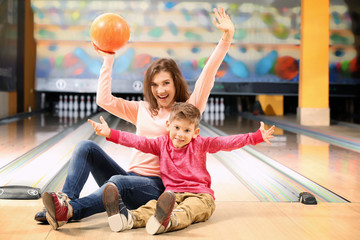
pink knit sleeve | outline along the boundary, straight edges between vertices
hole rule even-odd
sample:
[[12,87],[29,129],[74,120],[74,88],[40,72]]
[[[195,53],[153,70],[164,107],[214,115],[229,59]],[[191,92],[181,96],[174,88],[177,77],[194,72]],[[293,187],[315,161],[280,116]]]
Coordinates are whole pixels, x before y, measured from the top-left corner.
[[111,92],[111,77],[114,58],[113,54],[108,56],[104,56],[104,61],[101,69],[99,78],[98,82],[97,95],[96,100],[97,98],[97,104],[104,109],[110,113],[132,123],[136,126],[137,119],[137,115],[139,106],[139,102],[135,101],[128,101],[124,99],[113,96]]
[[255,145],[264,141],[261,133],[259,129],[254,133],[242,134],[225,136],[211,137],[209,137],[203,138],[203,144],[202,146],[204,151],[211,153],[215,153],[219,151],[230,151],[241,148],[247,145]]
[[189,99],[188,102],[192,104],[198,108],[202,113],[205,109],[206,105],[210,92],[214,85],[215,76],[229,49],[231,42],[225,41],[221,39],[217,46],[211,55],[208,61],[204,67],[198,79],[195,84],[194,90]]
[[160,147],[162,139],[161,137],[155,138],[154,139],[150,138],[146,138],[145,136],[141,136],[131,133],[123,131],[111,129],[111,134],[110,138],[105,138],[109,141],[128,147],[135,148],[145,153],[150,153],[155,155],[159,155],[160,153]]

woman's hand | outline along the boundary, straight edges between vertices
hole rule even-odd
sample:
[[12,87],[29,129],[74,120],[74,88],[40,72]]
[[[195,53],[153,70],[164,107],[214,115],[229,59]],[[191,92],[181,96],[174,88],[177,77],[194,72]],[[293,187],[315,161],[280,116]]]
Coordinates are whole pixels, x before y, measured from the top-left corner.
[[92,125],[94,129],[96,134],[100,136],[103,136],[107,138],[110,138],[111,134],[111,131],[106,122],[102,116],[100,116],[100,119],[101,123],[99,123],[95,122],[90,119],[88,119],[88,123],[89,121]]
[[99,56],[104,56],[102,57],[106,56],[110,56],[115,54],[115,52],[105,52],[101,50],[91,41],[91,43],[94,49],[97,53]]
[[274,133],[275,127],[274,125],[272,126],[267,130],[265,130],[264,125],[264,124],[261,120],[260,124],[260,128],[259,129],[262,135],[263,139],[266,143],[271,144],[269,140],[270,139],[274,137],[272,134]]
[[222,39],[226,41],[231,41],[234,34],[235,30],[234,26],[230,18],[223,8],[219,6],[218,9],[214,8],[215,17],[213,20],[214,25],[221,31],[224,32]]

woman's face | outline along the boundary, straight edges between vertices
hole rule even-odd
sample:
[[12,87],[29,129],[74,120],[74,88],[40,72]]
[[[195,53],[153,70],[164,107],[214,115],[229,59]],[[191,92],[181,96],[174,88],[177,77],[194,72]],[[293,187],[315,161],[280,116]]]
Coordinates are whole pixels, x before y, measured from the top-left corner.
[[152,93],[156,100],[160,108],[170,108],[174,102],[175,92],[175,87],[174,82],[169,72],[160,72],[155,75],[154,76],[151,83],[151,87]]

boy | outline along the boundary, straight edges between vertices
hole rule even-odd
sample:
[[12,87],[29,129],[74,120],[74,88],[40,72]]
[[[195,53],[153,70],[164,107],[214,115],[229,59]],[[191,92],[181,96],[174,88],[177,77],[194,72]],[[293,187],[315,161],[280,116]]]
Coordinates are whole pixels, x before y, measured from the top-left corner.
[[148,234],[155,234],[182,229],[193,223],[207,220],[215,210],[214,192],[211,188],[211,178],[206,168],[206,152],[213,153],[223,150],[230,151],[250,144],[254,145],[264,141],[270,144],[269,139],[273,138],[274,126],[266,130],[262,121],[258,131],[254,133],[214,137],[202,137],[198,135],[200,130],[198,126],[202,116],[196,107],[188,103],[174,103],[167,124],[168,135],[151,139],[125,132],[110,129],[104,119],[100,116],[101,124],[89,120],[97,134],[105,137],[110,141],[129,147],[136,148],[141,151],[159,156],[160,170],[163,183],[166,189],[157,201],[153,200],[135,210],[127,211],[115,184],[108,182],[103,193],[103,203],[108,215],[109,227],[114,231],[121,231],[128,229],[146,226]]

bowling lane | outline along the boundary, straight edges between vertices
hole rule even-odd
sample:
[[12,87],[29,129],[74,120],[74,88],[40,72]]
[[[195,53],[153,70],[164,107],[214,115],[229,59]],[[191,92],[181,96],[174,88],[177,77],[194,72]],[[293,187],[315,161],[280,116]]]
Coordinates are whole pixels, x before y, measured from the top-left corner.
[[[212,184],[217,201],[297,201],[299,192],[306,191],[309,184],[304,187],[294,180],[290,179],[270,166],[251,154],[243,150],[229,152],[222,152],[215,154],[208,154],[208,167],[213,179]],[[132,150],[109,142],[103,142],[100,144],[120,165],[126,169],[128,165]],[[121,121],[114,128],[131,132],[135,131],[134,125]],[[81,195],[83,196],[97,188],[96,184],[91,178]],[[61,190],[61,183],[65,178],[65,172],[62,172],[56,181],[52,181],[58,185],[49,186],[52,189]],[[326,198],[320,193],[317,197],[319,201],[324,201],[338,202],[342,199]],[[201,127],[202,135],[212,135],[211,130],[203,125]],[[317,191],[321,188],[315,187]]]
[[49,139],[53,137],[60,132],[64,131],[70,123],[64,122],[59,122],[59,117],[54,115],[51,113],[41,113],[17,121],[4,124],[0,124],[0,168],[4,166],[13,160],[19,157]]
[[[91,125],[84,120],[60,133],[50,140],[47,140],[37,148],[32,149],[31,151],[13,161],[0,169],[0,186],[28,186],[42,189],[50,184],[54,181],[54,176],[65,176],[68,162],[77,143],[82,140],[89,139],[94,135],[94,131]],[[99,113],[99,115],[88,116],[94,120],[98,120],[100,114],[102,114],[105,119],[108,119],[109,114],[105,113]],[[59,182],[60,177],[56,177],[55,182]],[[110,127],[113,121],[109,121]]]
[[[277,127],[275,133],[275,137],[272,141],[271,147],[266,144],[260,144],[256,146],[251,146],[251,148],[265,155],[322,186],[335,193],[352,202],[360,202],[360,193],[356,190],[360,189],[360,156],[358,152],[344,148],[301,134],[290,132]],[[259,122],[238,116],[238,114],[231,114],[226,116],[222,124],[218,123],[215,127],[228,134],[234,134],[251,132],[256,131],[259,127]]]

